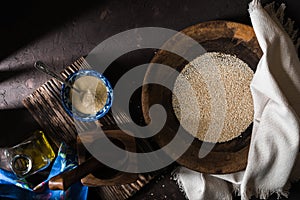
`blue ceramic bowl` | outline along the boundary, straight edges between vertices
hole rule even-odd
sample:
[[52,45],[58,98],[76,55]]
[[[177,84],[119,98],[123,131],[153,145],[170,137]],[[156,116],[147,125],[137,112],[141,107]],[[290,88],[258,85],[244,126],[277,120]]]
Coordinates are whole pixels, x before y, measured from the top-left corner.
[[61,94],[61,98],[62,104],[66,112],[72,117],[77,120],[86,122],[93,121],[97,120],[102,117],[108,112],[112,105],[113,99],[113,90],[109,82],[103,75],[96,71],[92,70],[79,70],[69,76],[66,81],[73,85],[74,82],[79,78],[85,76],[91,76],[95,77],[101,81],[102,81],[105,86],[106,86],[107,94],[107,98],[106,103],[102,109],[100,110],[95,114],[87,114],[79,112],[76,108],[72,106],[72,100],[70,97],[70,90],[71,88],[64,84],[62,86]]

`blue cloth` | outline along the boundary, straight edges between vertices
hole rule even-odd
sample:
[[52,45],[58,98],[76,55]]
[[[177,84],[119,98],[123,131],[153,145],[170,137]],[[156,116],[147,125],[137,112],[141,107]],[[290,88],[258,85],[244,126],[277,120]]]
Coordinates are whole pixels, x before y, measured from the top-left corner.
[[34,192],[30,186],[30,184],[24,179],[20,180],[14,173],[4,170],[0,169],[0,198],[29,200],[35,199],[40,200],[68,200],[66,199],[75,200],[83,200],[87,199],[88,187],[83,185],[79,182],[75,183],[69,188],[65,191],[59,190],[50,190],[47,183],[50,178],[61,173],[62,172],[70,170],[74,168],[78,165],[76,155],[73,150],[66,145],[62,144],[59,149],[58,155],[53,164],[49,175],[47,179],[42,184],[41,182],[42,187],[38,192]]

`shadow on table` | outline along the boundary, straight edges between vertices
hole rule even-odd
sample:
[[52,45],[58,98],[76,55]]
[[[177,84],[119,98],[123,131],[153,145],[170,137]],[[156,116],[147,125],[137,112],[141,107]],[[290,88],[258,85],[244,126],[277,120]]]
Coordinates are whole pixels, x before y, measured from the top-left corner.
[[21,142],[31,135],[31,133],[35,131],[40,129],[40,127],[37,123],[33,118],[27,109],[23,108],[19,108],[21,109],[16,109],[0,110],[0,120],[1,126],[0,143],[0,147],[9,147],[17,144]]
[[45,34],[50,32],[56,28],[63,25],[69,21],[92,8],[97,4],[102,4],[102,1],[92,1],[90,0],[79,3],[72,1],[48,1],[28,0],[26,1],[6,1],[0,5],[0,24],[1,28],[0,37],[1,48],[0,53],[0,60],[1,60],[13,53],[23,46],[40,37]]

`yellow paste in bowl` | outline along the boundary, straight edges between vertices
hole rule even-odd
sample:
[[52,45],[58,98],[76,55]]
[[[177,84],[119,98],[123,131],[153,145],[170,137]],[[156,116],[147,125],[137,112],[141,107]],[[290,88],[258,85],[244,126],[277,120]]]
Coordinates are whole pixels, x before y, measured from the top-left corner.
[[70,92],[70,99],[71,97],[73,107],[78,111],[85,114],[95,114],[105,106],[108,95],[107,96],[107,91],[106,87],[103,82],[96,77],[92,76],[85,76],[78,78],[74,83],[73,87],[79,90],[80,90],[80,92],[76,92],[73,88]]

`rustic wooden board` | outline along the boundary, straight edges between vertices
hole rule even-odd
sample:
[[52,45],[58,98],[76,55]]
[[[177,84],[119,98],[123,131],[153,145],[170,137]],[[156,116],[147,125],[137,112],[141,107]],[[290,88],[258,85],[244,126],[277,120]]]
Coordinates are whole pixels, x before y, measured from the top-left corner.
[[[78,123],[75,129],[74,120],[65,111],[60,100],[60,93],[62,84],[58,81],[54,79],[51,79],[44,84],[23,100],[23,104],[29,111],[47,135],[58,147],[62,141],[69,145],[76,146],[77,138],[77,127],[81,130],[86,130],[91,126],[96,126],[111,127],[115,125],[115,122],[110,113],[109,113],[99,121],[91,123]],[[155,175],[154,173],[150,174],[141,174],[135,175],[135,181],[128,184],[116,185],[102,186],[97,188],[98,191],[101,198],[108,200],[122,200],[130,197],[148,183]],[[88,69],[90,67],[84,58],[80,58],[70,66],[69,66],[61,73],[64,78],[66,78],[72,73],[80,69]],[[122,117],[118,117],[120,123],[122,123]]]
[[[225,21],[212,21],[202,23],[186,28],[182,32],[191,37],[203,46],[209,52],[221,52],[235,55],[246,63],[255,71],[257,63],[262,54],[253,29],[249,26],[237,23]],[[216,144],[211,152],[205,157],[200,159],[198,155],[199,150],[203,142],[195,138],[188,150],[176,161],[180,164],[193,170],[206,173],[222,174],[239,171],[245,169],[247,162],[247,158],[251,135],[251,125],[241,136],[228,142]],[[162,147],[168,144],[172,139],[176,133],[179,123],[174,113],[172,106],[172,92],[158,85],[149,84],[143,86],[142,95],[142,105],[144,117],[147,124],[151,121],[149,115],[149,108],[154,104],[159,104],[163,105],[167,113],[167,121],[163,129],[155,137],[156,142]],[[168,51],[160,50],[154,57],[151,62],[163,64],[171,67],[180,72],[189,61]],[[164,73],[155,66],[150,66],[145,77],[145,82],[148,82],[148,77],[156,77],[157,81],[166,79],[176,81],[176,75],[168,72]],[[175,36],[168,41],[168,45],[175,49],[181,49],[180,44],[184,42],[179,39]],[[192,45],[189,49],[193,50]],[[187,137],[190,134],[186,133]]]

